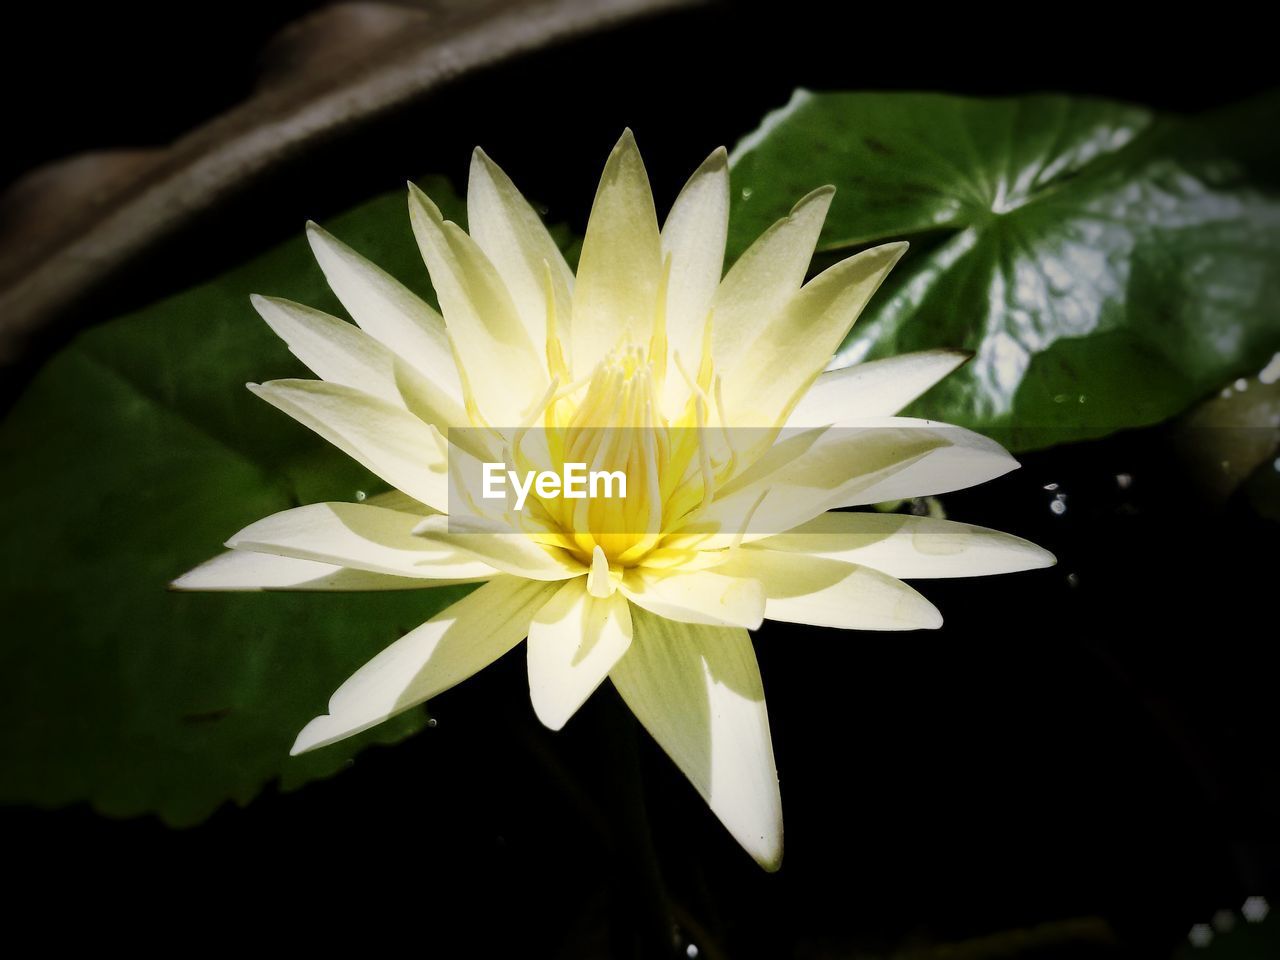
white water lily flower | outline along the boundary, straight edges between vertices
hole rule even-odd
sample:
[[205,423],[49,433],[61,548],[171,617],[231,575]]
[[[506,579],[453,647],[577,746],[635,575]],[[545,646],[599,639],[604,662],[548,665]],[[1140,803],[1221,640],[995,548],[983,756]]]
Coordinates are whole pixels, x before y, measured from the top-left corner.
[[[315,224],[307,232],[321,268],[355,325],[292,302],[255,296],[255,308],[320,380],[285,380],[250,386],[255,393],[326,438],[396,489],[366,503],[318,503],[274,514],[235,534],[226,552],[175,581],[182,590],[381,590],[475,582],[483,585],[388,647],[340,686],[327,709],[299,733],[293,753],[332,744],[425,701],[472,675],[525,640],[532,707],[543,723],[558,730],[606,677],[741,845],[766,869],[777,869],[782,853],[781,805],[761,678],[748,632],[769,619],[851,629],[938,628],[939,611],[901,579],[1004,573],[1050,565],[1051,554],[1019,538],[958,522],[838,509],[951,491],[992,479],[1018,466],[998,444],[962,429],[894,415],[965,360],[958,351],[930,351],[825,371],[855,319],[907,246],[894,242],[861,252],[803,282],[833,191],[818,188],[758,239],[722,278],[730,193],[726,153],[718,149],[692,174],[660,230],[646,173],[629,130],[609,156],[595,199],[576,277],[531,206],[484,152],[474,153],[467,198],[470,235],[410,186],[411,222],[441,305],[440,313]],[[544,431],[548,449],[626,471],[633,485],[626,500],[569,506],[534,496],[537,520],[508,511],[466,524],[449,515],[451,470],[463,459],[507,461],[531,427]],[[730,428],[752,431],[735,444]]]

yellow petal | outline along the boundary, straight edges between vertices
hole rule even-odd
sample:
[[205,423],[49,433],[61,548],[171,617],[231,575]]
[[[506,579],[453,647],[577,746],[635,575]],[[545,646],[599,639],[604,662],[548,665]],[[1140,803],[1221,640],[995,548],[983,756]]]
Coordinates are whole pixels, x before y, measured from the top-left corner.
[[637,347],[648,344],[655,315],[662,261],[656,215],[647,175],[631,131],[627,129],[609,156],[596,194],[583,243],[574,292],[570,335],[573,376],[588,376],[598,361],[628,339]]
[[737,841],[765,870],[777,870],[782,859],[782,812],[763,687],[749,635],[742,629],[678,623],[633,609],[633,643],[611,672],[611,679],[630,709],[686,776]]
[[522,424],[529,410],[545,392],[548,382],[543,344],[534,345],[498,273],[480,248],[457,224],[444,220],[434,202],[410,183],[410,210],[413,229],[439,299],[451,341],[478,408],[489,424],[496,427],[513,427]]
[[497,270],[510,295],[533,344],[540,349],[546,342],[547,297],[545,288],[549,271],[553,301],[558,316],[568,325],[573,285],[573,275],[542,220],[502,170],[480,148],[473,152],[468,185],[467,204],[469,233]]
[[[678,196],[664,224],[661,235],[661,249],[664,260],[670,259],[670,273],[667,280],[665,312],[669,349],[686,363],[695,366],[700,357],[703,334],[721,279],[728,224],[729,200],[729,180],[726,151],[720,147],[695,171]],[[678,414],[688,391],[680,376],[668,376],[664,406],[669,415]]]
[[725,276],[715,299],[712,346],[717,369],[727,377],[751,350],[766,326],[780,314],[801,287],[834,192],[834,187],[825,186],[810,193],[795,205],[789,215],[773,225],[740,256]]
[[835,265],[804,286],[779,315],[765,324],[738,363],[724,373],[724,401],[729,421],[736,426],[772,427],[784,422],[795,402],[825,367],[862,310],[907,247],[906,243],[892,243],[866,250]]

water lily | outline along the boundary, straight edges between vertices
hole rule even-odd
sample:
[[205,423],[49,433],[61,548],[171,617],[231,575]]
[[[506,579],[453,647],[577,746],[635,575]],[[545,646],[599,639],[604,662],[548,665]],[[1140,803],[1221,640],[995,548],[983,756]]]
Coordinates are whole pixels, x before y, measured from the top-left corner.
[[[718,149],[693,173],[660,229],[642,159],[628,130],[609,156],[589,220],[576,277],[535,211],[483,151],[474,153],[467,196],[468,234],[411,184],[408,198],[412,226],[440,303],[440,313],[320,227],[308,225],[309,240],[328,281],[355,325],[291,301],[255,296],[254,307],[319,380],[278,380],[249,388],[353,457],[394,489],[364,503],[317,503],[274,514],[233,535],[225,552],[175,581],[182,590],[393,590],[478,582],[479,587],[381,652],[346,681],[296,739],[294,754],[331,744],[435,697],[526,640],[532,709],[546,726],[559,730],[606,677],[741,845],[766,869],[777,869],[783,852],[781,803],[763,689],[750,634],[766,619],[866,630],[937,628],[942,616],[903,579],[1004,573],[1052,564],[1048,552],[1011,535],[941,519],[841,509],[952,491],[997,477],[1018,465],[998,444],[966,430],[895,414],[963,362],[963,353],[939,350],[826,369],[859,313],[907,247],[894,242],[863,251],[803,282],[834,190],[817,188],[765,233],[722,276],[729,206],[728,155]],[[477,504],[460,485],[461,465],[492,461],[562,465],[572,460],[626,472],[631,487],[624,499],[573,501],[529,494],[529,504]]]

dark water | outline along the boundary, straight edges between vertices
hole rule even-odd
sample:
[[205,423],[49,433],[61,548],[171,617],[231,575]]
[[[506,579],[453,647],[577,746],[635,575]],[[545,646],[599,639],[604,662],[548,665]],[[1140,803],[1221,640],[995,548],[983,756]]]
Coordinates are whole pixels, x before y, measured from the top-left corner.
[[[1211,503],[1158,429],[1024,456],[1024,469],[978,489],[942,498],[949,517],[1026,535],[1059,555],[1057,568],[997,578],[921,583],[948,619],[938,633],[868,634],[769,624],[757,637],[782,784],[788,851],[780,874],[763,875],[735,845],[669,762],[646,740],[639,741],[644,800],[675,920],[703,957],[865,957],[927,947],[1051,923],[1042,944],[1017,956],[1172,956],[1193,924],[1279,886],[1275,812],[1280,806],[1274,642],[1277,529],[1240,498]],[[369,750],[342,776],[292,795],[266,794],[246,809],[224,809],[202,828],[174,833],[151,821],[106,822],[81,809],[0,814],[6,865],[50,942],[172,936],[172,945],[248,949],[279,941],[301,952],[357,936],[368,953],[407,948],[422,956],[602,957],[634,923],[646,886],[619,819],[619,797],[633,795],[608,690],[597,695],[561,735],[541,730],[529,709],[523,659],[517,652],[431,704],[437,725],[400,747]],[[337,143],[226,209],[177,257],[124,280],[95,310],[143,302],[221,268],[298,227],[429,168],[462,177],[471,145],[480,142],[560,220],[582,223],[602,159],[624,123],[635,126],[659,195],[669,196],[710,147],[734,140],[799,83],[822,87],[924,87],[995,93],[1047,88],[1107,93],[1188,109],[1253,92],[1251,70],[1206,82],[1200,72],[1178,71],[1191,37],[1147,36],[1148,70],[1130,70],[1132,49],[1114,32],[1067,27],[1047,48],[991,31],[924,36],[911,23],[822,21],[803,3],[779,30],[754,7],[722,8],[559,49],[470,81],[350,142]],[[157,92],[156,121],[171,122],[177,99]],[[1003,941],[990,941],[972,956],[1000,956]],[[1245,41],[1210,35],[1207,45]]]

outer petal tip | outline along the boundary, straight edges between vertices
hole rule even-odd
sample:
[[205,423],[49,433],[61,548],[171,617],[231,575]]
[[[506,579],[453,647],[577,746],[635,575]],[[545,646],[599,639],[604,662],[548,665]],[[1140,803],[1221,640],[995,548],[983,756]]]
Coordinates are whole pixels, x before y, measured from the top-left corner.
[[554,732],[559,732],[565,725],[569,717],[561,710],[554,709],[542,699],[537,697],[531,697],[531,703],[537,719],[548,729]]
[[407,181],[411,212],[415,210],[419,210],[427,215],[434,221],[438,223],[443,221],[443,217],[438,207],[423,190],[411,181]]
[[327,714],[312,719],[298,734],[289,752],[289,756],[296,756],[321,746],[324,739],[324,729],[325,723],[329,718]]
[[824,203],[829,204],[836,191],[836,186],[828,184],[816,188],[796,202],[793,206],[789,215],[793,217],[801,210],[814,203]]
[[1029,559],[1028,565],[1026,569],[1044,569],[1057,565],[1058,559],[1054,553],[1037,545],[1032,544],[1032,555]]
[[[753,857],[761,868],[770,873],[775,873],[782,867],[783,851],[781,828],[775,842],[762,848],[761,853],[753,853]],[[761,838],[763,842],[766,838]]]

